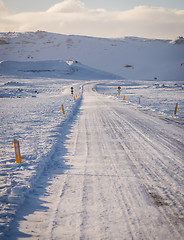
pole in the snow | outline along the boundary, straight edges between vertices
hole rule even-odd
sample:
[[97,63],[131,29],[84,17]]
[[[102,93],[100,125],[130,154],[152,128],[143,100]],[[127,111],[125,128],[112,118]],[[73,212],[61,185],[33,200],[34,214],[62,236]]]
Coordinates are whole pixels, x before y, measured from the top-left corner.
[[139,97],[139,103],[140,105],[140,101],[141,101]]
[[177,102],[176,104],[174,114],[175,116],[177,114],[178,104]]
[[15,153],[16,163],[21,163],[21,159],[20,148],[19,141],[15,139],[12,141],[14,141],[14,145]]
[[61,107],[62,109],[62,113],[65,114],[64,107],[62,103]]
[[125,101],[125,94],[123,98]]

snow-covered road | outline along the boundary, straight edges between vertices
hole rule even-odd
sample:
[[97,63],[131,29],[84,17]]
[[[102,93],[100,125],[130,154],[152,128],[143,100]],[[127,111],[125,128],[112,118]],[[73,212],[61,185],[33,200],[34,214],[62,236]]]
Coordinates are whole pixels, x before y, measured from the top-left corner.
[[183,184],[184,128],[171,121],[163,120],[140,111],[130,106],[114,100],[95,91],[92,84],[87,84],[84,88],[83,98],[78,112],[70,122],[66,123],[52,158],[52,162],[47,166],[35,187],[19,210],[6,238],[11,239],[20,239],[24,238],[37,239],[122,239],[183,239],[184,233],[184,211]]

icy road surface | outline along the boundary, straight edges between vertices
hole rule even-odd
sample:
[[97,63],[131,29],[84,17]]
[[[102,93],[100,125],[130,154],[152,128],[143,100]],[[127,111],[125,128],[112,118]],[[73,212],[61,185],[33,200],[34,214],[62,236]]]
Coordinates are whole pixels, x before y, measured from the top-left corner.
[[71,122],[67,123],[59,141],[52,159],[52,163],[48,165],[35,187],[19,210],[8,234],[6,239],[20,239],[24,238],[37,239],[113,239],[184,239],[184,211],[183,184],[184,128],[171,121],[163,120],[140,111],[128,105],[115,101],[108,97],[94,91],[93,86],[89,84],[85,86],[81,105],[77,114]]

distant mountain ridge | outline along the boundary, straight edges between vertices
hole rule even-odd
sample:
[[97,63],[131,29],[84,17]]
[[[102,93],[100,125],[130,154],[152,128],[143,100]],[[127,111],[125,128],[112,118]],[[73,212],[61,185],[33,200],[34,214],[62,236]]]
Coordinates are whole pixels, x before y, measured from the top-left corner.
[[178,37],[177,39],[172,41],[170,40],[150,39],[134,37],[129,37],[114,39],[89,37],[73,35],[65,35],[40,31],[35,32],[17,33],[0,33],[0,61],[34,61],[61,60],[66,61],[75,59],[83,64],[96,69],[130,79],[171,80],[184,80],[184,41],[182,37]]

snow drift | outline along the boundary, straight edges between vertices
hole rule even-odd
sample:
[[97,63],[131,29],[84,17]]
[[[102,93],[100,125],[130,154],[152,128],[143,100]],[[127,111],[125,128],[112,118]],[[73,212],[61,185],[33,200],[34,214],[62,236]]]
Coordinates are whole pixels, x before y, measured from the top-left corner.
[[122,79],[122,77],[116,75],[111,73],[109,73],[92,68],[82,64],[77,61],[73,61],[50,60],[46,61],[26,61],[22,62],[14,61],[2,61],[0,64],[0,74],[12,76],[29,77],[37,77],[60,78],[65,78],[85,79],[85,81],[87,77],[88,80],[93,79]]

